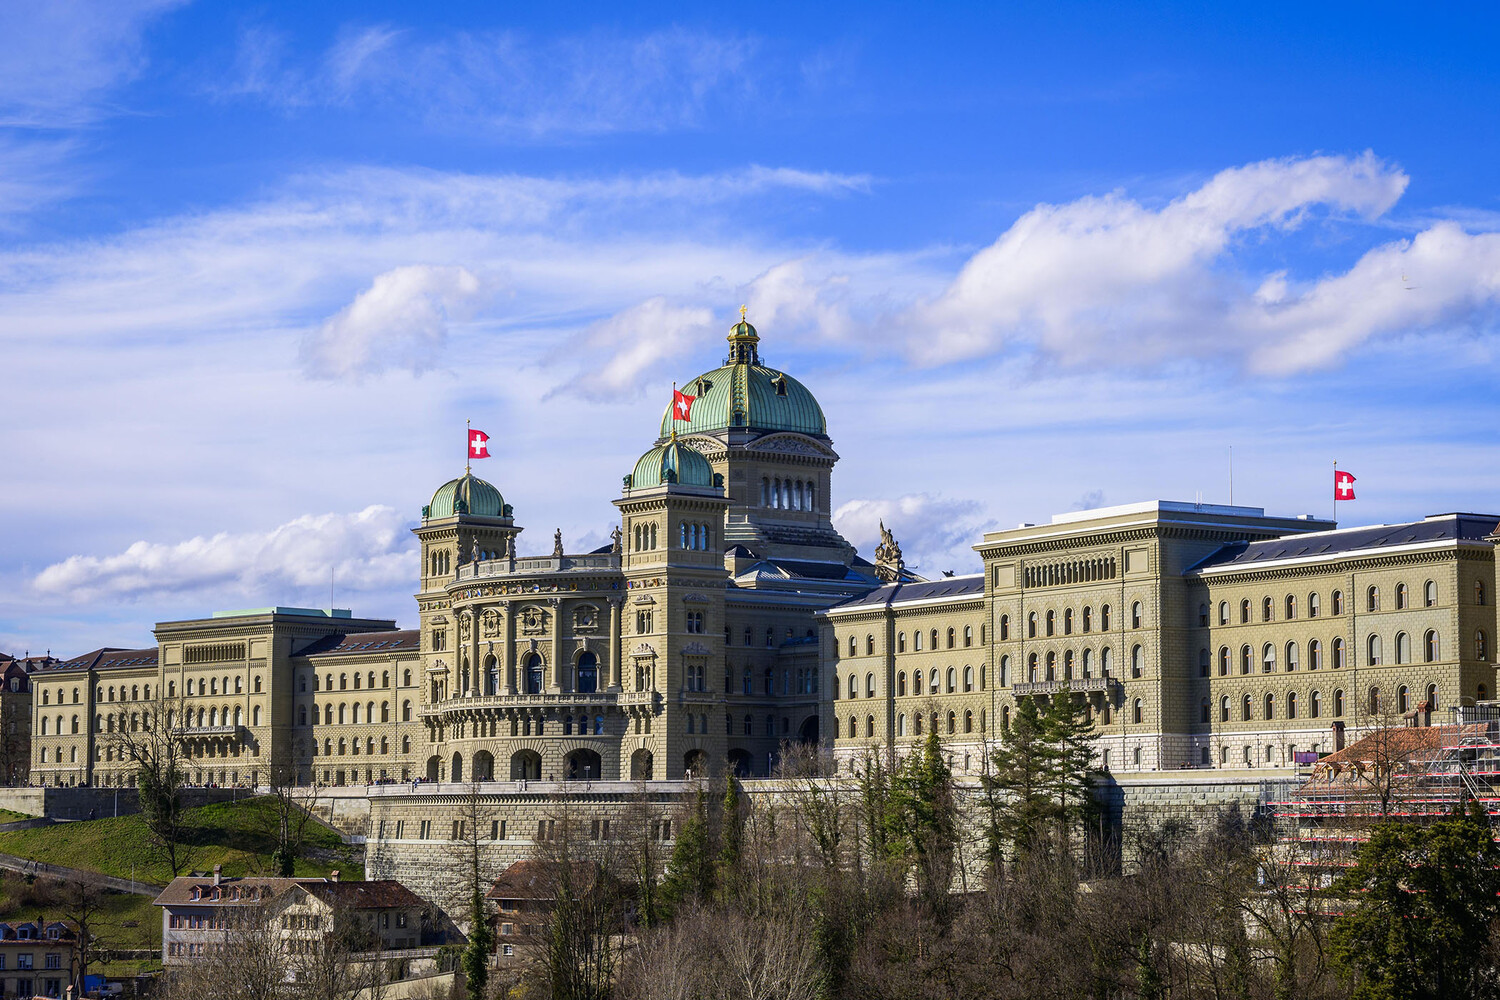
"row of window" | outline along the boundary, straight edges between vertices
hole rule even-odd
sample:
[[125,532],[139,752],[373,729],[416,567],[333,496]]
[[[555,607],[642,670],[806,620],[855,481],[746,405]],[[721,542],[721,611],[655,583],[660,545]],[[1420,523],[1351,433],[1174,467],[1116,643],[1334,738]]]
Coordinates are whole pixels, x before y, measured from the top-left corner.
[[[1411,596],[1406,583],[1397,583],[1394,592],[1394,606],[1396,610],[1405,610],[1411,607]],[[1372,613],[1382,609],[1382,596],[1379,586],[1369,586],[1365,595],[1365,610]],[[1435,581],[1427,580],[1422,588],[1422,607],[1435,607],[1438,602],[1438,588]],[[1282,602],[1284,620],[1295,620],[1298,616],[1298,597],[1288,593]],[[1260,620],[1266,622],[1275,621],[1276,602],[1269,595],[1261,599]],[[1315,591],[1307,595],[1307,617],[1318,617],[1321,613],[1320,595]],[[1331,609],[1333,615],[1341,615],[1345,612],[1343,591],[1335,589],[1331,594]],[[1250,599],[1241,599],[1238,610],[1238,620],[1240,624],[1250,623],[1252,615],[1252,605]],[[1230,606],[1228,601],[1221,601],[1218,606],[1218,625],[1230,625]],[[1484,606],[1487,598],[1485,584],[1476,580],[1474,586],[1474,604]],[[1209,609],[1207,604],[1201,604],[1199,610],[1199,626],[1209,626]]]
[[[1280,652],[1275,644],[1265,643],[1261,650],[1259,662],[1263,673],[1274,672],[1278,666],[1278,652],[1285,654],[1281,662],[1287,672],[1297,671],[1300,665],[1300,643],[1289,640]],[[1394,664],[1401,665],[1416,662],[1413,655],[1411,634],[1403,631],[1396,634],[1394,646]],[[1441,641],[1435,629],[1423,634],[1420,651],[1423,662],[1433,663],[1441,660]],[[1366,641],[1366,665],[1375,666],[1385,663],[1383,641],[1380,635],[1371,632]],[[1321,669],[1324,661],[1323,644],[1319,639],[1307,641],[1307,663],[1309,671]],[[1342,637],[1336,637],[1330,641],[1331,667],[1341,669],[1346,665],[1345,644]],[[1252,646],[1241,645],[1238,658],[1240,675],[1252,673],[1255,656]],[[1488,635],[1481,629],[1474,632],[1473,651],[1475,659],[1486,660],[1488,655]],[[1230,672],[1231,653],[1229,646],[1221,646],[1218,653],[1218,674],[1226,677]],[[1204,677],[1210,676],[1210,653],[1206,648],[1199,651],[1199,675]]]
[[709,524],[703,523],[697,523],[685,522],[679,525],[679,547],[684,550],[705,551],[712,551],[712,542]]
[[[954,710],[946,713],[946,731],[950,736],[958,733],[971,734],[977,731],[984,734],[986,727],[986,712],[982,709],[976,714],[971,710],[966,710],[962,713],[960,730],[960,718]],[[837,716],[834,720],[833,735],[834,739],[845,738],[852,739],[861,737],[858,717],[849,715],[846,727]],[[864,738],[876,738],[876,721],[874,715],[866,715],[864,733]],[[903,713],[896,716],[896,733],[898,737],[907,735],[907,716]],[[914,735],[920,736],[923,732],[923,714],[913,714]],[[931,729],[939,732],[940,713],[934,712],[929,715]]]
[[[954,627],[947,627],[946,632],[946,649],[956,648],[960,641],[964,648],[972,647],[974,642],[974,627],[966,625],[960,631]],[[929,649],[936,650],[940,648],[940,639],[943,634],[939,629],[934,628],[924,633],[921,629],[912,633],[913,651],[923,651],[925,634]],[[848,656],[853,657],[859,655],[859,644],[856,636],[850,635],[847,642]],[[896,638],[897,652],[907,652],[907,635],[904,631],[898,633]],[[875,655],[875,638],[873,634],[867,634],[865,638],[866,655]],[[980,627],[980,643],[984,643],[984,626]]]
[[[1093,650],[1085,647],[1080,654],[1071,649],[1061,651],[1051,650],[1044,654],[1030,653],[1026,662],[1026,683],[1094,678],[1095,663]],[[1111,677],[1113,668],[1112,649],[1107,646],[1100,648],[1098,660],[1098,677]],[[1131,652],[1131,677],[1138,679],[1144,675],[1144,648],[1140,645],[1134,645]],[[999,683],[1003,688],[1011,683],[1010,659],[1009,655],[1001,657]]]
[[638,523],[634,525],[632,531],[633,551],[646,551],[658,549],[658,525],[653,522],[649,523]]
[[[1403,714],[1416,710],[1412,692],[1407,685],[1399,685],[1396,691],[1394,701],[1389,703],[1379,686],[1372,686],[1367,693],[1367,713],[1374,716],[1390,710]],[[1280,697],[1274,692],[1266,692],[1260,700],[1260,721],[1272,721],[1277,719],[1296,720],[1299,716],[1299,694],[1293,690]],[[1315,689],[1310,692],[1304,708],[1308,718],[1321,718],[1324,710],[1324,701],[1320,691]],[[1244,694],[1239,701],[1239,722],[1255,721],[1256,700],[1249,694]],[[1331,718],[1342,718],[1345,713],[1345,694],[1342,688],[1333,690],[1331,701]],[[1219,699],[1219,722],[1231,722],[1233,704],[1231,698],[1226,695]],[[1426,686],[1424,704],[1431,710],[1438,705],[1439,688],[1433,683]],[[1200,723],[1210,723],[1210,702],[1205,698],[1200,703]],[[1483,699],[1487,693],[1481,685],[1479,697]]]
[[[1097,558],[1047,565],[1026,567],[1023,574],[1024,586],[1028,588],[1110,580],[1117,576],[1117,561],[1115,557],[1101,557]],[[998,566],[995,571],[995,587],[1000,588],[1001,572]]]
[[[1048,610],[1041,616],[1035,611],[1029,612],[1026,621],[1026,638],[1036,638],[1040,634],[1049,637],[1059,633],[1059,614],[1054,610]],[[1064,609],[1060,617],[1061,634],[1070,635],[1077,631],[1088,634],[1094,630],[1094,614],[1092,606],[1084,606],[1076,619],[1073,608]],[[1111,630],[1112,609],[1108,603],[1099,607],[1098,626],[1100,631]],[[1143,627],[1144,616],[1143,605],[1138,601],[1132,604],[1130,617],[1131,628],[1138,629]],[[1002,615],[999,623],[1000,641],[1010,640],[1010,615]]]
[[[931,668],[925,679],[921,669],[910,672],[911,694],[915,696],[959,693],[959,673],[957,668],[950,666],[943,675],[937,667]],[[974,666],[966,665],[962,668],[962,692],[969,693],[976,690],[976,672]],[[903,670],[896,673],[896,697],[908,696],[908,673]],[[875,673],[865,673],[865,697],[870,698],[877,696],[877,680]],[[859,697],[858,677],[852,673],[847,678],[848,699],[855,699]],[[985,690],[985,668],[981,665],[978,669],[978,690]],[[836,682],[833,695],[838,696],[838,686]]]
[[760,506],[778,509],[801,510],[816,510],[815,491],[815,484],[810,481],[762,477]]
[[[743,646],[750,646],[755,645],[755,635],[754,630],[751,626],[747,626],[742,630]],[[764,631],[764,643],[766,648],[775,648],[776,633],[774,628],[768,626]],[[726,624],[724,631],[724,641],[726,646],[732,645],[732,628]],[[795,638],[795,630],[788,626],[785,630],[785,640],[790,641]],[[806,638],[816,638],[817,634],[816,629],[808,628],[805,633]],[[873,652],[873,637],[870,637],[871,647]]]
[[[375,672],[372,670],[363,675],[356,670],[352,675],[352,689],[360,691],[362,683],[371,690],[377,688]],[[321,687],[317,672],[311,672],[313,691],[326,690],[335,690],[334,676],[331,672],[325,675]],[[349,690],[351,674],[341,672],[338,676],[337,690]],[[379,688],[390,688],[390,670],[382,670]],[[301,673],[299,677],[299,691],[305,693],[308,689],[308,673]],[[403,673],[401,686],[412,687],[412,671],[408,668]],[[256,683],[256,691],[260,690],[258,677]],[[188,695],[193,694],[190,681]]]
[[[783,669],[782,676],[781,694],[785,695],[798,694],[816,694],[819,690],[819,672],[817,668],[800,668],[794,672],[790,669]],[[741,672],[741,693],[745,695],[755,695],[752,669],[747,665]],[[765,695],[772,696],[776,694],[776,680],[774,668],[766,668],[763,673],[763,690]],[[725,693],[731,693],[734,689],[734,672],[732,666],[726,666],[725,681]],[[837,687],[835,683],[835,697]]]

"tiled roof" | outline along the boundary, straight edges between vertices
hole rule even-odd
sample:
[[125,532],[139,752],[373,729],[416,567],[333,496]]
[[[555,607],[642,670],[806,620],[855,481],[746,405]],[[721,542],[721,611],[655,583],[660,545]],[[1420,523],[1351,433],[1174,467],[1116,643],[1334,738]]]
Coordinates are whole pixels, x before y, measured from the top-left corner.
[[372,881],[303,883],[301,887],[311,894],[332,904],[357,909],[421,908],[427,905],[423,899],[395,880]]
[[865,607],[892,606],[921,601],[944,599],[962,600],[982,596],[984,592],[984,578],[982,574],[948,577],[933,581],[914,583],[896,583],[879,587],[867,593],[836,605],[828,610],[835,612]]
[[87,669],[102,670],[144,666],[155,666],[158,662],[158,649],[154,647],[143,649],[123,649],[111,647],[105,647],[58,664],[54,669],[77,670]]
[[1232,543],[1219,549],[1191,569],[1198,570],[1230,566],[1247,567],[1276,560],[1310,559],[1369,551],[1374,552],[1393,547],[1449,540],[1482,540],[1496,531],[1500,516],[1456,513],[1433,516],[1420,521],[1391,525],[1381,525],[1293,535],[1262,541]]
[[420,647],[420,633],[417,629],[379,632],[364,632],[344,634],[333,634],[319,638],[307,646],[295,651],[294,655],[302,656],[323,655],[343,655],[379,652],[398,652],[417,651]]
[[1367,735],[1336,752],[1320,758],[1318,766],[1353,762],[1388,762],[1432,753],[1442,748],[1444,736],[1453,740],[1459,727],[1448,726],[1398,727],[1382,729]]
[[[501,874],[486,895],[488,899],[517,899],[550,900],[555,898],[556,886],[552,862],[538,859],[527,859],[512,864]],[[608,875],[599,871],[590,861],[573,862],[573,884],[575,889],[585,889],[599,880],[606,879]]]
[[[250,877],[222,878],[220,887],[222,898],[215,900],[210,898],[215,887],[212,875],[178,876],[153,901],[158,905],[193,904],[231,904],[238,905],[261,902],[278,897],[295,886],[308,887],[323,883],[324,879],[304,879],[269,877]],[[193,899],[194,888],[200,889],[201,898]],[[238,898],[234,898],[234,892],[226,890],[238,890]]]

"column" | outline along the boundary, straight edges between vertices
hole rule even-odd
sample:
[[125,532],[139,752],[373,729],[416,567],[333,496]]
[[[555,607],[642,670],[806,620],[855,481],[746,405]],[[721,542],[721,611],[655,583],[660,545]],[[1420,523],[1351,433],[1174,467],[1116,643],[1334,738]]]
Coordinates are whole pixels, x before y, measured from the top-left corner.
[[554,692],[559,692],[563,690],[563,674],[561,634],[562,630],[561,611],[561,598],[549,598],[549,605],[551,609],[551,644],[552,676],[550,690]]
[[501,663],[503,690],[506,695],[516,695],[518,677],[516,673],[518,668],[515,644],[515,635],[514,616],[511,605],[507,602],[498,608],[503,618]]
[[625,639],[622,629],[621,614],[623,598],[613,596],[610,600],[610,676],[609,689],[613,691],[622,691],[622,649]]

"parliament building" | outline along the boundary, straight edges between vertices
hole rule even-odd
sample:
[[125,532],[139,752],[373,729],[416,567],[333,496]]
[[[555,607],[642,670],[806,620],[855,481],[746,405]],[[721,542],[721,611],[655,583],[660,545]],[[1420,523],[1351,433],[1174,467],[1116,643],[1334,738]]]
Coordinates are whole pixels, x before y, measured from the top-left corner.
[[1425,724],[1434,713],[1494,697],[1497,515],[1448,513],[1404,524],[1344,529],[1319,518],[1268,516],[1259,508],[1156,501],[1061,515],[978,539],[983,573],[926,581],[907,571],[891,531],[868,562],[833,527],[833,470],[838,459],[819,402],[794,376],[761,362],[757,330],[743,320],[731,329],[725,363],[682,384],[696,400],[686,421],[665,412],[654,443],[623,477],[612,544],[588,553],[566,553],[559,533],[545,555],[520,555],[522,526],[499,488],[467,472],[434,492],[414,530],[420,542],[414,630],[332,609],[263,608],[158,624],[152,649],[102,649],[31,673],[31,781],[54,785],[130,786],[135,780],[119,735],[165,725],[183,742],[192,783],[228,785],[683,779],[721,769],[766,776],[787,743],[818,744],[837,768],[939,732],[959,775],[973,777],[1021,698],[1083,697],[1099,726],[1099,765],[1112,771],[1289,768],[1375,724]]

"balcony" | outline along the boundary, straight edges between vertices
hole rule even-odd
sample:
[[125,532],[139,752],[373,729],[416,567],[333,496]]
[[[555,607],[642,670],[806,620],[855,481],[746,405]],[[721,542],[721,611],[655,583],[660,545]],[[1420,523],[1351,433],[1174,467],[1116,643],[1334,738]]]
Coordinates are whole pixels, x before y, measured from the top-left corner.
[[423,717],[433,717],[456,712],[498,709],[528,710],[532,709],[597,707],[604,708],[615,706],[624,699],[620,692],[552,692],[539,694],[494,695],[450,698],[432,705],[423,706],[418,713]]
[[583,555],[539,556],[491,559],[459,566],[454,579],[461,582],[502,577],[551,575],[576,571],[597,572],[619,572],[621,567],[621,555],[613,553]]
[[236,737],[248,731],[245,727],[234,725],[220,725],[218,726],[199,726],[177,727],[171,730],[176,737],[184,738]]
[[1104,677],[1092,677],[1088,678],[1074,678],[1070,680],[1017,683],[1012,686],[1012,692],[1015,697],[1034,696],[1051,696],[1061,693],[1066,689],[1074,693],[1100,693],[1108,695],[1119,689],[1121,683],[1114,678]]

